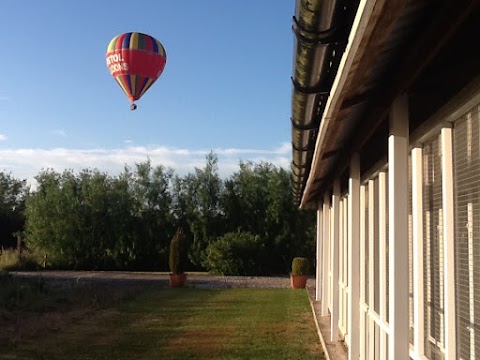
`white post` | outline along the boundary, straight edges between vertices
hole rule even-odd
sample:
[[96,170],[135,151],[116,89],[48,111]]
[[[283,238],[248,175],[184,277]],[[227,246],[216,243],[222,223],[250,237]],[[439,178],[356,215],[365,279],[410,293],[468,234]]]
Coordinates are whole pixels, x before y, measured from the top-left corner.
[[[467,205],[468,248],[468,258],[469,280],[468,282],[469,286],[469,315],[470,323],[473,324],[475,323],[475,280],[474,275],[475,263],[474,246],[475,242],[474,235],[474,214],[473,203],[469,202]],[[475,328],[471,325],[469,330],[470,336],[470,359],[476,359],[475,338]]]
[[348,296],[348,320],[349,348],[348,356],[349,360],[358,360],[360,356],[360,291],[359,287],[360,281],[360,229],[360,160],[358,154],[354,154],[351,160],[350,165],[349,191],[348,202],[348,259],[349,263],[348,272],[348,283],[349,287]]
[[330,236],[329,240],[330,242],[329,249],[330,247],[329,262],[329,310],[331,315],[332,310],[331,305],[332,307],[333,297],[333,285],[332,281],[333,277],[333,261],[332,257],[333,247],[333,240],[332,236],[333,232],[333,212],[332,199],[330,199],[330,225],[329,223],[330,228],[329,232]]
[[349,212],[348,208],[349,200],[350,196],[348,195],[344,198],[343,205],[343,260],[342,258],[343,264],[343,279],[344,289],[343,308],[344,314],[343,318],[346,335],[345,340],[346,345],[349,346],[350,337],[350,333],[348,331],[348,316],[349,318],[348,309],[348,304],[349,290],[348,281],[349,283],[348,275],[349,267],[348,244],[348,235],[349,231],[348,226],[348,212]]
[[365,235],[366,229],[365,206],[366,202],[365,193],[365,189],[366,185],[362,185],[360,188],[360,302],[361,306],[360,317],[360,360],[364,360],[367,359],[366,348],[367,350],[367,339],[366,314],[363,308],[365,304],[365,287],[366,279],[365,266],[366,258],[365,256],[367,245],[368,247],[367,238]]
[[323,205],[319,202],[317,210],[317,229],[316,233],[317,241],[316,266],[316,301],[320,301],[322,298],[322,273],[323,263],[322,265],[323,259],[323,219]]
[[343,302],[344,289],[343,276],[343,264],[344,260],[343,251],[344,247],[343,228],[343,205],[344,201],[340,198],[339,205],[339,223],[338,238],[339,240],[338,255],[339,271],[338,269],[339,291],[339,301],[338,299],[339,307],[339,329],[341,333],[345,336],[346,330],[344,327],[344,323],[342,322],[343,318],[344,309]]
[[323,246],[322,257],[323,255],[322,264],[322,296],[321,311],[321,315],[324,316],[328,315],[328,304],[330,296],[329,291],[329,276],[330,242],[330,201],[329,194],[325,194],[323,204]]
[[453,165],[452,128],[443,128],[441,131],[442,155],[442,191],[443,213],[443,222],[444,226],[443,230],[444,250],[444,300],[445,359],[456,359],[456,340],[455,335],[456,331],[455,314],[455,267],[454,224],[454,206],[453,183]]
[[[387,198],[386,193],[386,173],[383,171],[379,173],[378,180],[379,201],[378,203],[379,207],[378,211],[379,217],[378,216],[379,240],[379,258],[379,302],[380,300],[379,309],[380,319],[385,323],[387,323],[387,286],[386,275],[387,277],[386,256],[387,226],[387,206],[386,202]],[[384,330],[380,330],[380,359],[387,359],[387,335]]]
[[340,184],[338,179],[336,179],[333,186],[332,207],[333,224],[332,229],[332,247],[331,251],[332,257],[331,256],[332,266],[332,292],[331,315],[331,341],[338,341],[339,301],[339,256],[338,258],[339,250],[339,228]]
[[366,274],[365,270],[366,254],[366,241],[368,240],[365,235],[366,229],[365,206],[366,202],[365,193],[365,185],[360,186],[360,212],[359,216],[360,228],[359,227],[360,234],[359,238],[360,244],[360,292],[359,291],[361,308],[360,313],[360,345],[359,343],[360,359],[365,360],[367,359],[366,348],[366,313],[362,310],[365,303],[366,293],[365,295]]
[[[368,209],[369,213],[368,217],[369,225],[369,231],[368,237],[369,245],[369,311],[374,311],[374,298],[375,288],[374,284],[375,276],[374,259],[375,255],[374,246],[374,235],[375,223],[374,219],[375,205],[375,180],[369,180],[368,184]],[[367,359],[374,359],[376,354],[375,343],[375,324],[371,317],[368,317],[369,335],[369,354]]]
[[[476,300],[475,293],[475,282],[474,278],[475,272],[475,262],[474,248],[475,244],[474,229],[474,213],[473,204],[470,200],[467,205],[467,225],[468,231],[467,230],[468,245],[468,260],[469,278],[468,282],[469,286],[469,318],[471,324],[475,324],[475,304]],[[473,135],[472,126],[472,115],[470,111],[467,115],[467,162],[468,166],[471,166],[472,156],[472,140]],[[476,329],[471,325],[469,331],[470,335],[470,359],[474,359],[477,358],[477,353],[475,349],[476,336],[475,335]]]
[[423,161],[422,148],[414,148],[411,153],[412,161],[412,207],[413,229],[413,243],[412,247],[413,253],[413,287],[414,295],[413,299],[414,325],[414,352],[421,358],[424,354],[424,277],[423,273],[424,267],[423,234]]
[[409,132],[408,101],[406,94],[396,98],[393,103],[390,114],[390,134],[388,143],[389,185],[390,192],[389,201],[389,284],[390,288],[389,307],[389,360],[403,360],[409,358],[409,342],[408,338],[409,328],[409,310],[408,305],[409,301],[408,230],[408,158]]

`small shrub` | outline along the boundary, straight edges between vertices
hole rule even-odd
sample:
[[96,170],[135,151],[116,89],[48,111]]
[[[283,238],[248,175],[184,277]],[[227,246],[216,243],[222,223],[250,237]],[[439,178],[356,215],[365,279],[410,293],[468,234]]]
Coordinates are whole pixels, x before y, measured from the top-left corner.
[[185,265],[187,252],[185,238],[183,231],[180,227],[176,232],[170,243],[169,264],[170,269],[171,273],[176,274],[180,274],[184,273],[184,267]]
[[292,262],[292,275],[307,275],[309,271],[309,261],[307,258],[299,257],[295,257]]
[[261,248],[261,245],[257,237],[247,232],[234,232],[227,233],[210,244],[207,249],[207,265],[210,272],[223,275],[254,275],[259,273],[258,265],[258,259]]

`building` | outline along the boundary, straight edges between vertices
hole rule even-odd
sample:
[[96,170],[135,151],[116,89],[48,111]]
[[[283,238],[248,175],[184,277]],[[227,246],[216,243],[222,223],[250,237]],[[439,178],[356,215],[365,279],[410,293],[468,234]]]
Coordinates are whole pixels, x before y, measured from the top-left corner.
[[348,349],[348,359],[480,359],[480,13],[478,1],[452,0],[437,1],[415,0],[297,0],[293,25],[295,39],[292,98],[293,195],[300,208],[317,208],[317,255],[316,294],[323,315],[330,317],[331,341],[342,341]]

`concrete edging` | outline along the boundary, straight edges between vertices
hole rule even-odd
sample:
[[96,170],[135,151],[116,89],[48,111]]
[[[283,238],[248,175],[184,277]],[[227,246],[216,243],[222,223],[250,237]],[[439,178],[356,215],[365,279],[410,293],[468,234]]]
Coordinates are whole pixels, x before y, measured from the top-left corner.
[[322,334],[320,330],[320,327],[317,319],[315,310],[312,298],[310,296],[307,289],[307,294],[311,308],[318,335],[323,349],[324,355],[326,360],[331,360],[331,359],[327,350],[326,344]]

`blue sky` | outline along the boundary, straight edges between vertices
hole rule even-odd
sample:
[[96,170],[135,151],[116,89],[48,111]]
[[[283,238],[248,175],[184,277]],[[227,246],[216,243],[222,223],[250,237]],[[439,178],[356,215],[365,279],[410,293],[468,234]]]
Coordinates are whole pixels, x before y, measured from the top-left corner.
[[[54,168],[61,171],[65,168],[79,169],[87,167],[114,172],[129,164],[150,158],[154,163],[174,167],[179,173],[193,171],[194,167],[203,165],[206,153],[213,149],[219,156],[221,173],[225,175],[236,169],[239,160],[268,161],[287,167],[291,159],[290,128],[291,82],[293,51],[293,38],[291,23],[294,7],[294,0],[194,0],[78,1],[56,0],[2,0],[0,7],[0,41],[2,48],[0,60],[0,169],[22,178],[30,178],[43,168]],[[137,111],[129,111],[129,101],[109,73],[105,61],[106,46],[114,36],[130,30],[148,33],[161,41],[167,51],[167,63],[163,74],[138,103]]]

